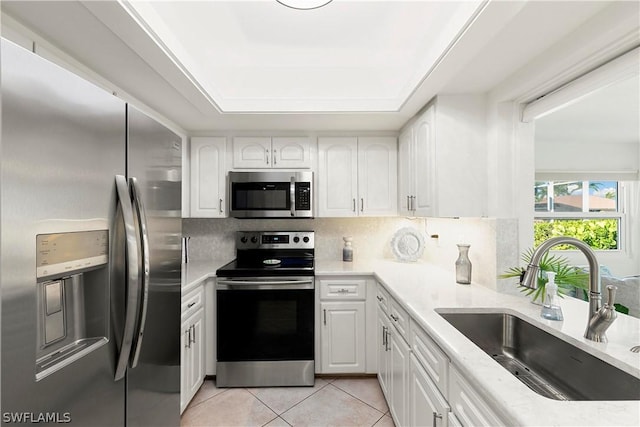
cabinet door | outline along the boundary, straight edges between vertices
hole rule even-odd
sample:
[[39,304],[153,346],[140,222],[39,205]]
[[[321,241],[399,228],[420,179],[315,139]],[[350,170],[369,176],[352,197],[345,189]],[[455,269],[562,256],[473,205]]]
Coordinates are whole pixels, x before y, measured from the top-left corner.
[[272,166],[275,168],[311,168],[311,151],[309,138],[305,137],[272,137]]
[[[435,116],[435,107],[431,106],[416,121],[413,126],[414,155],[413,156],[415,176],[415,198],[413,202],[414,215],[421,216],[432,216],[436,213],[434,208],[435,198],[435,140],[434,124]],[[446,167],[445,164],[440,167]]]
[[183,322],[181,326],[181,363],[180,367],[181,375],[180,404],[181,413],[183,412],[190,400],[188,383],[189,383],[191,368],[191,362],[190,358],[191,354],[189,337],[190,331],[189,331],[191,323]]
[[359,198],[358,203],[359,215],[372,216],[397,216],[397,142],[395,137],[359,137],[358,142],[358,190]]
[[399,214],[407,216],[413,215],[411,208],[411,197],[414,196],[414,171],[413,142],[413,126],[406,129],[400,134],[398,142],[398,206]]
[[318,139],[319,160],[318,175],[318,192],[319,208],[318,212],[320,217],[352,217],[358,215],[357,206],[357,180],[358,160],[357,156],[358,146],[358,141],[356,137],[324,137]]
[[408,390],[409,362],[410,349],[408,344],[399,334],[393,325],[390,329],[389,339],[390,353],[390,381],[391,393],[390,410],[395,417],[394,421],[399,425],[403,426],[408,425],[408,399],[409,395]]
[[378,377],[381,388],[388,402],[391,400],[389,379],[390,367],[390,358],[388,337],[389,323],[387,315],[379,305],[377,312],[377,325],[378,371]]
[[204,369],[204,310],[200,309],[183,324],[182,329],[182,349],[181,372],[182,376],[181,381],[181,411],[185,408],[201,386],[205,376]]
[[191,137],[190,160],[190,217],[226,217],[226,212],[226,170],[225,166],[226,150],[226,138],[222,137]]
[[410,398],[410,425],[415,426],[423,426],[444,427],[448,427],[448,414],[450,408],[444,396],[439,392],[438,388],[421,365],[413,355],[410,358],[410,373],[409,380],[410,388],[409,392]]
[[365,373],[365,302],[360,302],[325,302],[321,303],[322,324],[321,335],[322,361],[322,373]]
[[233,168],[272,168],[271,137],[233,137]]

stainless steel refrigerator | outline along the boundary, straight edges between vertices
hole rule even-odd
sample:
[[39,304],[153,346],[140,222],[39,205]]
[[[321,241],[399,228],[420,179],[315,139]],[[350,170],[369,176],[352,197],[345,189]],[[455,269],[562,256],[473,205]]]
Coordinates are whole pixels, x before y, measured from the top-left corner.
[[85,426],[179,425],[180,363],[181,202],[181,138],[141,112],[111,94],[3,38],[1,48],[1,87],[2,119],[0,201],[0,273],[2,297],[1,410],[3,425],[16,422],[63,423]]

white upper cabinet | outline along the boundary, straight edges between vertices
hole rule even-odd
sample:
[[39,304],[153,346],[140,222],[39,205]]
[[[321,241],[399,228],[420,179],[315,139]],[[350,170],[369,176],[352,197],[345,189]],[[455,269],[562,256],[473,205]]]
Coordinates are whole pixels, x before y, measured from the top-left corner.
[[486,215],[486,193],[487,183],[484,97],[475,95],[447,95],[439,97],[408,126],[404,128],[400,135],[399,162],[400,167],[398,200],[401,214],[411,216],[452,217],[477,217]]
[[227,216],[226,199],[226,170],[225,166],[226,150],[226,137],[192,137],[191,141],[190,156],[190,217],[223,217]]
[[309,137],[233,137],[233,168],[238,169],[292,168],[311,168],[311,146]]
[[318,171],[319,217],[388,216],[397,215],[397,143],[395,137],[320,137],[318,141],[319,162]]

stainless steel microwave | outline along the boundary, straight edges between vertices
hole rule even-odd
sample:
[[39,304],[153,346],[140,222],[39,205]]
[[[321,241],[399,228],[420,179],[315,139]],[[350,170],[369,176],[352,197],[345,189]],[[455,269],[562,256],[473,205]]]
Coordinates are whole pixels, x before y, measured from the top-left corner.
[[230,216],[238,218],[313,218],[313,171],[298,172],[267,171],[263,172],[229,172],[229,210]]

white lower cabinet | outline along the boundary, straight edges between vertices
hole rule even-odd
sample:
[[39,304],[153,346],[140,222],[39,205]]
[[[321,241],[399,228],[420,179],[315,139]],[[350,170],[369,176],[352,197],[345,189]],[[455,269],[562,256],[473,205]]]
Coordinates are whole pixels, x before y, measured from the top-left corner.
[[389,381],[391,390],[390,397],[391,404],[389,405],[396,424],[400,426],[404,426],[408,425],[408,415],[409,391],[408,384],[410,357],[410,350],[409,346],[405,340],[399,333],[396,328],[392,326],[389,333],[390,369]]
[[449,426],[448,414],[451,409],[446,399],[440,392],[437,386],[415,356],[411,354],[410,373],[410,392],[409,390],[410,400],[409,404],[410,410],[409,425],[416,426],[422,426],[445,427]]
[[196,290],[182,297],[181,353],[181,384],[180,401],[181,413],[185,408],[203,383],[205,375],[205,330],[204,325],[203,288],[201,284]]
[[364,278],[343,278],[333,277],[318,279],[320,306],[320,373],[365,373],[367,369],[367,291],[367,284],[371,281]]
[[455,367],[451,365],[450,369],[449,400],[453,416],[461,426],[503,426],[505,425],[494,412],[493,410],[489,408],[477,391],[469,384]]
[[376,299],[378,303],[376,325],[378,352],[378,379],[396,426],[470,427],[481,426],[501,426],[505,425],[496,414],[451,363],[449,358],[436,343],[434,339],[420,326],[388,292],[382,284],[378,284]]
[[355,301],[353,302],[322,302],[321,307],[323,319],[321,342],[322,340],[322,373],[365,373],[365,301]]
[[378,286],[377,298],[378,302],[378,315],[377,320],[379,340],[378,345],[378,377],[392,416],[396,425],[403,426],[408,425],[408,405],[409,390],[408,385],[410,354],[410,348],[403,335],[404,329],[402,319],[406,320],[406,314],[381,286]]

